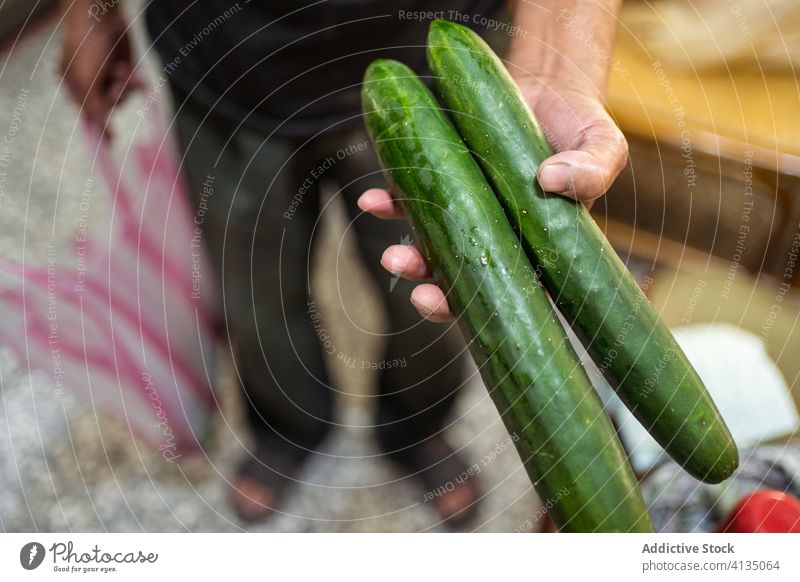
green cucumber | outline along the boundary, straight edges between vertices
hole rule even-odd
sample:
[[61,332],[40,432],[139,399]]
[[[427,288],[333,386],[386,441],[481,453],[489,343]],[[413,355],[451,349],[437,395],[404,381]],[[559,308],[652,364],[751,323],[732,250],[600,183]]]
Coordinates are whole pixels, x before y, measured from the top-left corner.
[[428,40],[428,62],[438,90],[461,135],[481,165],[549,293],[621,399],[653,437],[690,475],[713,484],[729,477],[738,465],[738,451],[729,431],[695,370],[583,205],[557,195],[544,193],[534,178],[539,164],[553,153],[527,104],[502,62],[475,32],[454,23],[438,20],[431,24]]
[[414,230],[416,238],[446,294],[486,386],[509,432],[518,437],[515,444],[541,500],[553,504],[549,514],[562,531],[653,531],[636,479],[612,426],[551,305],[500,204],[475,161],[430,92],[409,68],[395,61],[378,60],[368,66],[362,91],[362,106],[367,127],[393,190]]

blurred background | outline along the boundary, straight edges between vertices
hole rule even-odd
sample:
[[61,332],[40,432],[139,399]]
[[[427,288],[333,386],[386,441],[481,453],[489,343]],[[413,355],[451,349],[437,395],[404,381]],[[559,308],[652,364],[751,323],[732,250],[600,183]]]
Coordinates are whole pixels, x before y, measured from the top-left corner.
[[[800,45],[800,4],[791,1],[713,0],[691,2],[665,1],[625,3],[615,53],[608,58],[612,74],[607,105],[630,142],[630,163],[608,194],[593,207],[594,216],[638,279],[709,385],[741,447],[751,451],[767,444],[766,464],[752,470],[733,496],[722,487],[705,489],[664,472],[645,494],[661,507],[661,523],[702,530],[709,515],[730,507],[742,493],[768,484],[799,494],[800,476],[796,455],[797,407],[800,403],[800,124],[800,87],[795,66]],[[341,390],[336,429],[325,443],[323,456],[304,470],[299,488],[276,518],[259,526],[238,523],[226,501],[227,480],[246,443],[230,362],[220,349],[212,374],[221,413],[211,418],[202,452],[171,463],[120,415],[107,414],[95,396],[118,388],[94,384],[87,393],[86,379],[37,368],[25,351],[10,349],[12,326],[0,323],[0,529],[7,531],[444,531],[416,483],[400,477],[365,434],[377,372],[355,368],[333,355],[329,363],[334,382]],[[97,176],[92,151],[56,71],[60,44],[60,16],[54,2],[7,0],[0,5],[0,137],[7,149],[0,159],[0,256],[5,264],[42,269],[88,225],[101,224],[112,211],[112,188]],[[474,374],[457,407],[448,438],[480,466],[486,495],[470,531],[535,531],[541,526],[540,504],[486,392]],[[323,212],[321,252],[315,257],[313,288],[327,330],[343,354],[369,363],[378,353],[375,337],[386,324],[371,282],[359,267],[343,209],[333,198]],[[640,473],[653,472],[658,461],[636,433],[624,437]],[[135,134],[140,120],[135,102],[123,105],[113,122],[116,135]],[[20,288],[21,280],[4,273],[0,286],[5,291]],[[142,2],[130,1],[124,9],[137,14]],[[778,467],[784,476],[773,479],[767,473]],[[138,42],[144,44],[144,33],[137,22]],[[664,491],[680,491],[678,503]]]

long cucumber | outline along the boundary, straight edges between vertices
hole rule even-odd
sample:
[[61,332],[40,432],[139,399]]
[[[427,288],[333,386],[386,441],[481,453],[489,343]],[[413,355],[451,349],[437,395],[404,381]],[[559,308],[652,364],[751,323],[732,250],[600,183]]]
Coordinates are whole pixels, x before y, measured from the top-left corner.
[[518,437],[515,444],[540,498],[553,506],[549,513],[560,530],[580,532],[605,531],[653,531],[636,479],[613,428],[552,307],[501,206],[481,170],[428,89],[410,69],[398,62],[382,60],[371,63],[365,75],[361,98],[365,122],[395,195],[414,228],[416,242],[421,246],[456,315],[485,384],[509,432]]
[[461,135],[481,165],[548,291],[620,398],[655,439],[689,474],[713,484],[729,477],[738,465],[738,452],[731,435],[701,379],[583,205],[560,196],[544,193],[535,180],[538,165],[553,153],[534,116],[502,62],[476,33],[455,23],[439,20],[431,24],[428,40],[428,63],[434,75],[436,86]]

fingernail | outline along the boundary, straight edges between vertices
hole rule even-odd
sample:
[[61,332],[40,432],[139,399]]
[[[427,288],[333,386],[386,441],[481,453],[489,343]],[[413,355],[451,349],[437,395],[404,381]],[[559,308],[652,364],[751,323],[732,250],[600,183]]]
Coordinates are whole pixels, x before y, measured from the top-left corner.
[[564,163],[554,163],[545,166],[540,169],[538,175],[540,184],[545,191],[557,193],[568,191],[570,169],[568,165]]
[[390,272],[395,275],[399,275],[403,272],[406,267],[408,263],[408,256],[392,256],[390,260]]

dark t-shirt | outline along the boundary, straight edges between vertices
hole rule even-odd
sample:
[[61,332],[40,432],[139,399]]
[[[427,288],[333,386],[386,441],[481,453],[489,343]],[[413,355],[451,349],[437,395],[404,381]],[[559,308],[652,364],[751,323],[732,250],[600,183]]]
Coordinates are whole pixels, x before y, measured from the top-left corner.
[[242,121],[248,126],[286,136],[309,136],[327,128],[343,128],[359,123],[359,87],[366,66],[375,58],[396,58],[420,72],[425,70],[424,46],[429,22],[436,17],[455,19],[479,30],[495,17],[502,2],[496,0],[263,0],[151,0],[146,15],[149,32],[164,63],[164,74],[181,91],[210,109],[236,122]]

